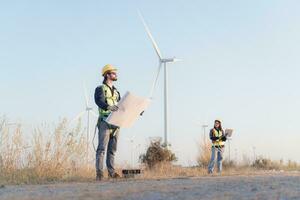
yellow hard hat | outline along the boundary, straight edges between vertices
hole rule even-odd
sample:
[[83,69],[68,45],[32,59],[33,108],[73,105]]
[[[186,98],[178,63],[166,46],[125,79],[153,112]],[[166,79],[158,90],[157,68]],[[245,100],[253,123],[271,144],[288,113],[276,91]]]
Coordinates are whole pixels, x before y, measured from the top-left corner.
[[113,65],[110,64],[105,65],[102,69],[102,76],[104,76],[107,72],[112,71],[117,71],[117,67],[116,69]]

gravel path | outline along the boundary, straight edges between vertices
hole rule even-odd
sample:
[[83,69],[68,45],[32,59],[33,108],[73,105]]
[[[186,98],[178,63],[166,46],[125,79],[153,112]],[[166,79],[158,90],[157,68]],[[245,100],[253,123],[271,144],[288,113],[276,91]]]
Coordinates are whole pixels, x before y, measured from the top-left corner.
[[27,200],[31,199],[36,200],[50,200],[87,199],[91,200],[106,199],[131,199],[136,200],[140,199],[151,200],[155,200],[159,199],[164,200],[177,200],[188,199],[192,200],[199,199],[223,199],[221,200],[232,199],[240,200],[247,199],[257,199],[255,200],[267,199],[286,200],[291,199],[300,200],[300,175],[286,175],[277,175],[241,176],[204,177],[182,178],[154,180],[135,180],[109,181],[97,183],[98,182],[78,183],[63,183],[44,185],[7,186],[0,188],[0,200]]

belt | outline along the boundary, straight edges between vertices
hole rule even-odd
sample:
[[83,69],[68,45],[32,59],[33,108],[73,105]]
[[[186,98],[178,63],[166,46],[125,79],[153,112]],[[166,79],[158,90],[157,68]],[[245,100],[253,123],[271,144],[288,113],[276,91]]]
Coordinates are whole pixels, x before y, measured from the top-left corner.
[[105,121],[105,118],[106,120],[109,115],[106,116],[99,116],[99,117],[101,121]]
[[213,145],[213,147],[222,148],[225,146],[223,145]]

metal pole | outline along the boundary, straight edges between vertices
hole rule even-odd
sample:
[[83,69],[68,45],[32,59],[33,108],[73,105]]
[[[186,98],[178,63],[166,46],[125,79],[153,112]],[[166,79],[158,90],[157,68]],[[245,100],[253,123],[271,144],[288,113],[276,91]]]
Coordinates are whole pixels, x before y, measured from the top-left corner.
[[88,165],[89,157],[89,138],[90,124],[90,111],[88,107],[88,114],[87,129],[87,163]]
[[168,137],[167,139],[168,135],[168,74],[167,65],[165,61],[164,63],[164,143],[167,148],[168,146]]
[[257,147],[253,146],[253,151],[254,163],[256,160],[256,148]]
[[0,138],[1,136],[0,141],[0,152],[2,155],[2,151],[1,153],[2,149],[3,137],[4,132],[3,134],[5,126],[5,122],[4,121],[1,125],[0,130]]
[[230,147],[230,138],[228,138],[229,152],[229,163],[230,165],[231,158],[230,155],[231,154],[230,150],[231,152]]
[[130,140],[131,144],[131,167],[134,168],[134,146],[133,139]]
[[236,164],[238,164],[238,160],[237,149],[235,149],[235,160]]

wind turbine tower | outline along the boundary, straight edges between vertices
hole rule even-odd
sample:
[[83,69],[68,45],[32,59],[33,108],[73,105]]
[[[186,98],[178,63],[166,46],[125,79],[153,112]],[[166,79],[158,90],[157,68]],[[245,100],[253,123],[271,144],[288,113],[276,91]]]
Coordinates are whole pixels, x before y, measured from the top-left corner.
[[168,116],[168,111],[169,109],[168,104],[169,100],[168,95],[168,68],[167,64],[169,63],[173,63],[181,60],[174,57],[172,58],[164,58],[161,53],[156,42],[155,41],[151,33],[149,28],[146,23],[141,13],[141,12],[138,11],[141,20],[144,26],[148,36],[150,39],[152,43],[152,45],[158,57],[159,63],[159,64],[156,76],[153,83],[150,94],[150,98],[152,99],[154,90],[156,86],[159,75],[159,73],[162,67],[164,68],[164,144],[167,148],[170,144],[168,142],[169,125]]
[[86,124],[87,132],[87,144],[86,149],[87,153],[86,158],[87,164],[89,160],[89,154],[90,136],[90,125],[91,115],[92,115],[96,118],[98,118],[98,115],[94,112],[92,107],[91,107],[89,103],[89,99],[87,94],[87,90],[85,84],[83,85],[84,87],[85,105],[85,110],[78,114],[72,121],[72,122],[75,121],[80,118],[85,114],[87,114],[87,126]]

